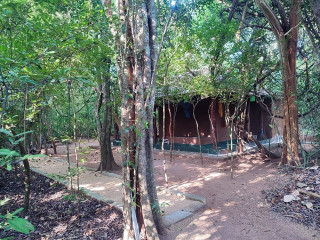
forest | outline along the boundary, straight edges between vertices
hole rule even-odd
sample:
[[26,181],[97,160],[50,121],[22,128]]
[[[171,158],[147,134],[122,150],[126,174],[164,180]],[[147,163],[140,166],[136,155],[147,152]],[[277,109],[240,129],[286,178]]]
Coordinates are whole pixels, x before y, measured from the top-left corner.
[[320,64],[320,0],[314,0],[99,0],[0,0],[0,239],[196,239],[320,239]]

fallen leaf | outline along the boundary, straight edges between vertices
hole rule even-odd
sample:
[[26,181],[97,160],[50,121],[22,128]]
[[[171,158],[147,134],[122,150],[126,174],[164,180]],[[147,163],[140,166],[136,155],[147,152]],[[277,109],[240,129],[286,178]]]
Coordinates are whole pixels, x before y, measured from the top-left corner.
[[296,198],[298,197],[299,193],[299,191],[297,190],[294,191],[290,194]]
[[283,199],[284,202],[290,202],[296,199],[295,198],[293,195],[285,195]]
[[308,186],[306,184],[299,182],[297,183],[297,187],[302,188]]
[[309,209],[313,209],[313,204],[311,202],[307,202],[306,205],[307,208]]

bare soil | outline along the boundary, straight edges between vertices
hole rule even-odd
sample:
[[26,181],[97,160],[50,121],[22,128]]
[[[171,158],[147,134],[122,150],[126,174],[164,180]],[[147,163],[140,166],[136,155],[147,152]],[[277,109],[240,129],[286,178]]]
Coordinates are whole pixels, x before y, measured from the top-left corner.
[[[162,240],[183,239],[192,239],[196,240],[209,239],[255,239],[267,240],[272,239],[302,239],[320,239],[320,233],[315,229],[292,221],[292,219],[275,212],[270,208],[270,204],[266,201],[264,191],[288,180],[288,176],[279,174],[278,161],[264,161],[260,154],[243,155],[235,159],[235,168],[234,179],[230,179],[230,160],[218,160],[213,156],[205,155],[202,164],[198,153],[174,152],[174,160],[170,163],[168,151],[164,157],[161,151],[155,150],[155,175],[158,186],[165,186],[163,159],[166,158],[166,168],[169,180],[168,187],[173,190],[177,190],[205,197],[207,201],[206,206],[188,218],[170,227],[166,236],[161,236]],[[79,157],[85,159],[84,167],[98,168],[100,159],[97,141],[82,141],[80,151],[87,151],[89,146],[92,150]],[[65,145],[59,145],[57,158],[66,158]],[[114,155],[117,163],[121,164],[120,148],[113,148]],[[74,149],[71,145],[71,161],[75,161]],[[114,173],[121,174],[120,170]]]

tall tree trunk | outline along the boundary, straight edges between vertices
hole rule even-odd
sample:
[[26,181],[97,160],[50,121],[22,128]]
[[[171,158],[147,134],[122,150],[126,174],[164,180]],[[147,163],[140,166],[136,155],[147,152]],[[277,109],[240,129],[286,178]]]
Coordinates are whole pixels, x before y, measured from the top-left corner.
[[283,6],[281,6],[279,2],[277,6],[280,14],[281,22],[275,13],[265,0],[255,0],[255,1],[269,22],[277,40],[279,50],[282,69],[282,76],[284,99],[284,104],[283,108],[284,114],[284,122],[283,139],[284,141],[282,158],[281,162],[284,164],[289,164],[300,165],[299,154],[299,133],[298,118],[297,93],[296,64],[297,47],[299,23],[299,16],[301,1],[299,0],[291,0],[289,15],[289,19],[287,19]]
[[[135,225],[134,210],[136,213],[138,228],[141,237],[149,239],[159,239],[158,233],[165,233],[165,228],[163,227],[160,209],[158,201],[154,176],[153,155],[153,115],[155,96],[155,81],[156,65],[158,57],[156,21],[156,14],[154,2],[153,0],[142,1],[138,0],[132,4],[125,0],[118,1],[118,7],[120,22],[120,34],[118,48],[119,57],[118,66],[122,102],[121,107],[121,125],[123,158],[124,194],[124,205],[123,209],[124,217],[124,232],[123,239],[128,239],[133,238],[133,231],[136,231]],[[136,204],[136,209],[131,208],[133,200]],[[135,141],[136,150],[131,144],[131,140]],[[136,134],[135,138],[132,139],[133,128]],[[134,109],[134,116],[132,113]]]
[[170,147],[170,162],[173,162],[173,143],[172,145],[173,141],[173,126],[172,128],[173,122],[173,116],[171,106],[169,99],[168,100],[168,105],[169,121],[169,131]]
[[164,95],[163,97],[162,102],[162,142],[161,147],[163,158],[163,166],[165,182],[166,183],[165,185],[167,189],[168,185],[168,178],[166,166],[166,159],[164,149],[165,136],[165,132],[166,124],[165,125],[166,117],[165,99]]
[[217,149],[217,145],[216,130],[216,120],[215,116],[216,108],[216,99],[214,98],[212,98],[212,100],[208,110],[208,115],[210,123],[211,129],[211,133],[212,145],[213,149]]
[[199,129],[199,125],[197,120],[196,118],[195,111],[196,107],[201,100],[201,99],[196,98],[198,99],[194,100],[197,102],[193,102],[192,100],[193,112],[192,111],[193,115],[193,116],[196,126],[197,135],[199,146],[200,151],[200,155],[201,163],[204,164],[202,150],[201,137]]
[[[111,170],[115,170],[120,168],[116,163],[113,156],[111,145],[111,125],[112,127],[111,116],[112,112],[111,108],[110,85],[110,75],[109,77],[110,71],[111,59],[107,58],[105,62],[106,62],[106,66],[107,72],[102,74],[102,79],[103,77],[104,82],[98,86],[98,97],[96,109],[96,118],[98,134],[100,147],[100,164],[97,170],[104,171]],[[100,111],[102,108],[102,123],[100,117]]]
[[248,102],[243,103],[239,108],[238,114],[234,116],[236,120],[235,121],[235,127],[237,131],[237,139],[238,149],[238,153],[242,154],[244,151],[244,143],[243,145],[244,140],[245,122],[247,114],[247,107],[250,103],[250,101],[246,101]]

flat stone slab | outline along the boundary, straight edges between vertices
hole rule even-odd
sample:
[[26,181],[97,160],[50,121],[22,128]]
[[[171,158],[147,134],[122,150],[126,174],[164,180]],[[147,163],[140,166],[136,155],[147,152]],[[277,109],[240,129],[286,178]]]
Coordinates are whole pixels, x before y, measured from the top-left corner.
[[172,213],[165,216],[164,217],[164,223],[166,227],[168,227],[175,223],[179,222],[188,217],[192,215],[192,212],[188,211],[179,210],[181,211],[176,211]]

